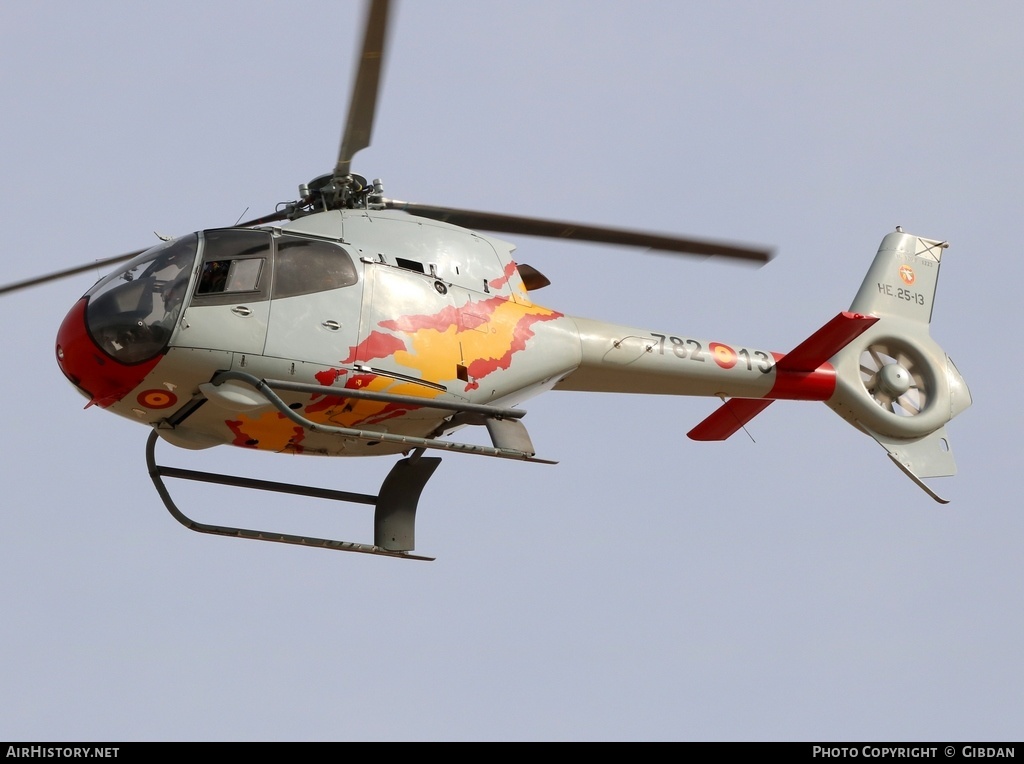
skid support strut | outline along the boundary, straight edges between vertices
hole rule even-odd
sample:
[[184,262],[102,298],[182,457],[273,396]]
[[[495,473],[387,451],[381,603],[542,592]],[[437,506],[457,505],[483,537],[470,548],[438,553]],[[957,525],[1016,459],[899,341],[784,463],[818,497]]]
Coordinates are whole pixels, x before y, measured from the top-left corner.
[[[155,460],[155,444],[159,434],[154,428],[149,437],[146,447],[147,468],[156,489],[169,513],[186,528],[197,532],[217,535],[419,560],[431,560],[435,558],[411,554],[415,539],[415,515],[419,498],[423,488],[441,461],[440,457],[423,457],[420,451],[397,462],[383,482],[378,496],[310,487],[158,465]],[[165,477],[181,479],[375,506],[374,544],[368,544],[201,523],[185,515],[175,504],[164,481]]]

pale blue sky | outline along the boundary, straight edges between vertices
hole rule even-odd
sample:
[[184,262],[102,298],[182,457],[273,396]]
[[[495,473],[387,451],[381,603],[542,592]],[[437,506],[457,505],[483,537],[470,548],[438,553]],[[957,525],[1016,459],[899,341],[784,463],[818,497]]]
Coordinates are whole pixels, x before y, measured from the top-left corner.
[[[524,406],[534,444],[556,467],[447,455],[420,502],[416,549],[439,559],[416,563],[189,534],[164,511],[144,469],[145,428],[84,405],[54,364],[53,339],[63,315],[99,272],[0,299],[4,344],[3,531],[0,535],[0,738],[39,740],[1020,740],[1024,715],[1023,517],[1017,493],[1021,455],[1020,211],[1024,10],[1012,2],[719,3],[565,2],[403,2],[398,9],[373,144],[353,165],[401,199],[776,245],[777,258],[761,270],[520,237],[518,255],[553,280],[538,300],[566,313],[785,352],[850,303],[882,237],[894,227],[948,241],[931,331],[969,382],[975,405],[949,426],[960,474],[934,484],[952,503],[938,506],[891,465],[882,449],[817,403],[779,402],[727,443],[693,443],[684,435],[717,401],[552,393]],[[0,31],[0,207],[7,212],[0,284],[150,245],[156,232],[178,235],[264,213],[335,163],[363,7],[360,2],[7,3]],[[289,459],[222,448],[194,454],[164,448],[166,462],[372,493],[392,461]],[[207,487],[187,488],[192,515],[307,533],[373,535],[370,517],[347,507],[341,529],[325,518],[338,511]]]

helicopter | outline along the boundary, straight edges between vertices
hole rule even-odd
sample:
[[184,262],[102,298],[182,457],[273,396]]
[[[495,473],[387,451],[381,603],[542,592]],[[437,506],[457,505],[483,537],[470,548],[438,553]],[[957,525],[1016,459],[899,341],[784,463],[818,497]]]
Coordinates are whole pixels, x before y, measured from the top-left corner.
[[[701,396],[723,400],[722,405],[688,433],[696,441],[731,437],[775,400],[819,400],[881,445],[895,464],[934,499],[944,501],[923,481],[956,472],[945,424],[971,404],[970,392],[952,361],[931,338],[929,329],[944,242],[897,230],[885,236],[852,305],[786,353],[579,318],[545,307],[535,298],[549,282],[539,270],[516,260],[514,245],[489,234],[536,236],[765,263],[773,255],[770,249],[399,201],[385,196],[382,182],[353,173],[353,158],[370,143],[392,12],[388,0],[368,2],[361,52],[338,157],[333,170],[300,186],[298,198],[270,214],[225,228],[199,231],[146,249],[0,288],[2,294],[102,266],[119,266],[72,305],[57,334],[55,352],[60,369],[88,403],[149,427],[146,455],[148,472],[166,508],[180,523],[197,532],[420,560],[415,552],[415,516],[422,491],[442,460],[427,453],[446,451],[542,463],[526,429],[522,404],[547,390]],[[200,523],[182,513],[171,496],[167,479],[180,479],[371,505],[374,509],[374,542],[359,543]],[[167,467],[156,462],[159,441],[193,451],[221,445],[295,455],[399,457],[375,496]],[[489,447],[451,438],[468,426],[485,428]]]

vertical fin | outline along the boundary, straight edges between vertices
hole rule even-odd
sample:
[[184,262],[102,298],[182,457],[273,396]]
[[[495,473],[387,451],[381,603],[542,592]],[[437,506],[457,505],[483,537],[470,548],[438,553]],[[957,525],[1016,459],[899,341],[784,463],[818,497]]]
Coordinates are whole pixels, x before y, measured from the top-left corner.
[[948,242],[928,239],[905,233],[898,229],[884,237],[873,262],[850,308],[850,312],[902,319],[927,326],[931,321],[942,251],[948,247]]
[[968,388],[949,358],[929,335],[941,258],[949,243],[908,234],[899,229],[886,235],[849,310],[876,316],[879,323],[859,342],[833,357],[838,376],[836,395],[827,402],[831,409],[879,442],[892,461],[936,501],[947,503],[922,481],[928,478],[953,475],[957,471],[945,424],[971,404]]

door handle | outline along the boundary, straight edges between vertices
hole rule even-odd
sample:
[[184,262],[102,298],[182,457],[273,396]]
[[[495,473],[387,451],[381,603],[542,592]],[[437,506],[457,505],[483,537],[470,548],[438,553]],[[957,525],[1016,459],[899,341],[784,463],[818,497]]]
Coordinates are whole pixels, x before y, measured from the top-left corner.
[[245,306],[236,306],[230,309],[232,312],[240,316],[248,316],[252,314],[252,310]]

